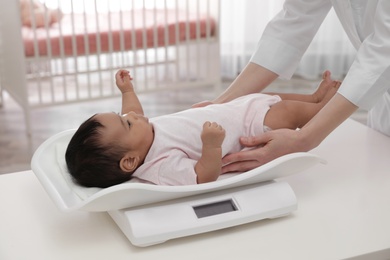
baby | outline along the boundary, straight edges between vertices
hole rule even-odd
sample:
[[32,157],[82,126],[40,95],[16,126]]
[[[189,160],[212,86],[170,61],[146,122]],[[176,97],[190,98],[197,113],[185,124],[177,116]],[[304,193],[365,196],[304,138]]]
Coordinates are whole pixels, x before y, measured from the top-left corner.
[[71,139],[66,152],[66,161],[69,172],[79,184],[89,187],[108,187],[136,178],[144,182],[161,185],[185,185],[205,183],[217,180],[221,173],[222,157],[230,153],[238,152],[243,149],[239,142],[239,136],[251,136],[258,135],[272,129],[286,128],[295,129],[302,127],[333,97],[341,83],[331,79],[330,72],[326,71],[323,75],[323,80],[316,91],[312,95],[289,94],[253,94],[241,97],[225,104],[215,104],[200,108],[193,108],[176,113],[153,118],[149,120],[144,114],[142,106],[134,90],[129,71],[121,70],[115,74],[116,84],[122,94],[122,109],[121,114],[111,113],[103,113],[94,115],[82,124]]

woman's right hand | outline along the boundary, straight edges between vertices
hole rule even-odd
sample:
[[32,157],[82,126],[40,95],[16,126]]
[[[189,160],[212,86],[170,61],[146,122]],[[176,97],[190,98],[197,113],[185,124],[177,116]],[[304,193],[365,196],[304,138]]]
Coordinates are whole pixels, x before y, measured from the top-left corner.
[[224,165],[222,168],[222,173],[235,172],[244,172],[253,169],[269,162],[281,156],[296,152],[303,152],[308,150],[303,145],[302,137],[299,131],[287,129],[279,129],[277,130],[273,130],[257,136],[245,137],[240,137],[240,143],[244,146],[251,149],[231,154],[225,156],[222,161]]

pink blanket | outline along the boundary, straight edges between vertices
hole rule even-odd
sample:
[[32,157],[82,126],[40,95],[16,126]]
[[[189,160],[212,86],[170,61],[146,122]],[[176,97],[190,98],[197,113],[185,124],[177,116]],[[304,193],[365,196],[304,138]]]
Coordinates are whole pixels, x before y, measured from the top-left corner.
[[[22,35],[24,42],[26,57],[35,56],[34,45],[35,37],[37,42],[38,52],[40,56],[47,56],[49,51],[48,46],[48,42],[50,42],[51,48],[51,55],[54,57],[61,55],[61,46],[60,41],[63,40],[63,51],[65,56],[78,55],[93,54],[98,53],[99,49],[103,53],[111,51],[110,47],[110,41],[112,41],[112,51],[120,51],[121,49],[121,37],[123,37],[124,46],[122,47],[126,50],[149,48],[156,46],[172,45],[178,42],[197,38],[197,26],[199,26],[199,38],[206,37],[208,27],[210,36],[214,36],[216,29],[216,23],[214,19],[210,17],[204,16],[199,17],[195,14],[189,14],[187,19],[186,12],[179,12],[177,18],[176,10],[157,10],[156,12],[153,10],[138,10],[133,11],[122,12],[122,19],[119,13],[111,13],[87,14],[85,19],[83,14],[64,15],[60,23],[54,24],[47,29],[43,28],[37,28],[34,37],[34,29],[27,27],[22,27]],[[165,37],[166,31],[168,36],[168,41],[166,42]],[[98,36],[100,39],[100,47],[98,47]],[[135,39],[135,46],[133,46],[133,36]],[[86,45],[88,45],[89,49],[87,54]],[[178,33],[176,33],[176,26],[178,26]]]

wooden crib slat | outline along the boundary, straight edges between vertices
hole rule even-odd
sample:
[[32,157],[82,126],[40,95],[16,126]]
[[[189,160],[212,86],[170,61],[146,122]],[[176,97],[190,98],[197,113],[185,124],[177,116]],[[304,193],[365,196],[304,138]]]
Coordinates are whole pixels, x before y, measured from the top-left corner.
[[164,0],[164,16],[165,20],[164,21],[165,25],[164,30],[164,70],[163,74],[164,74],[163,80],[168,80],[167,77],[169,70],[168,65],[169,67],[169,58],[168,51],[169,41],[170,41],[169,37],[168,16],[168,9],[167,2],[168,1]]
[[159,79],[158,81],[159,75],[159,65],[157,61],[159,60],[157,48],[158,48],[158,34],[157,15],[157,5],[156,7],[157,2],[156,1],[158,0],[154,0],[153,15],[154,24],[153,27],[153,38],[154,58],[154,76],[155,78],[154,83],[157,89],[158,87],[159,89]]
[[148,50],[147,43],[147,39],[146,20],[146,8],[145,1],[143,1],[142,11],[143,13],[143,17],[142,21],[143,25],[142,37],[143,47],[143,61],[144,65],[143,69],[144,75],[143,81],[144,79],[144,84],[143,88],[147,91],[149,86],[148,81],[148,69],[147,64],[148,66],[148,61],[147,48]]
[[54,87],[52,74],[52,70],[50,69],[52,65],[52,48],[50,39],[49,24],[49,18],[48,11],[49,10],[45,9],[44,14],[44,18],[45,22],[44,26],[46,33],[48,36],[46,40],[47,47],[48,53],[48,61],[46,65],[47,66],[49,67],[48,71],[45,73],[48,78],[49,76],[49,81],[50,97],[48,101],[49,102],[51,103],[55,101],[54,92]]
[[175,48],[176,52],[175,69],[175,80],[178,80],[180,76],[180,72],[179,61],[180,59],[181,61],[182,57],[179,46],[179,26],[178,22],[179,18],[179,7],[178,9],[179,4],[178,1],[180,0],[175,0],[175,7],[176,5],[175,12],[175,17],[176,21],[175,26]]
[[87,23],[87,10],[86,3],[87,2],[83,1],[83,24],[85,29],[85,33],[83,38],[84,40],[85,51],[86,69],[85,69],[87,73],[86,72],[87,84],[87,97],[90,98],[92,97],[92,91],[91,78],[90,71],[91,73],[90,56],[89,41],[88,34],[89,30]]
[[[189,20],[190,6],[189,8],[190,3],[189,0],[187,0],[186,3],[186,42],[185,40],[186,46],[186,71],[190,72],[191,71],[190,62],[190,58],[189,60],[190,54],[189,42],[190,40],[190,27]],[[190,81],[190,75],[188,72],[186,75],[186,81]]]
[[[211,33],[210,31],[211,27],[210,22],[208,19],[206,22],[206,40],[209,44],[210,42]],[[206,13],[207,17],[211,17],[210,10],[210,0],[207,0],[206,3]],[[206,65],[206,78],[208,78],[210,74],[210,63],[207,62]],[[210,57],[210,50],[208,47],[206,51],[207,53],[207,57]]]
[[122,1],[119,1],[119,24],[120,32],[119,36],[121,57],[121,67],[123,68],[125,65],[125,44],[124,37],[123,20],[122,3]]
[[96,17],[95,15],[96,31],[97,31],[96,38],[97,54],[96,55],[97,59],[98,75],[99,97],[103,95],[103,83],[101,69],[101,53],[102,55],[101,46],[100,27],[98,16],[97,0],[94,0],[95,11]]
[[[74,11],[75,13],[74,6],[74,1],[72,0],[70,1],[71,5],[71,11],[72,9],[71,15],[71,20],[72,40],[72,51],[73,57],[72,55],[74,68],[75,71],[79,71],[77,59],[78,54],[78,50],[77,43],[75,35],[75,26]],[[79,92],[79,81],[77,75],[74,76],[75,86],[75,90],[76,100],[78,100],[80,99]]]
[[[111,18],[111,14],[110,1],[107,1],[108,19],[108,38],[109,52],[111,53],[115,52],[113,50],[113,38],[112,31]],[[112,68],[113,66],[112,59],[113,58],[107,55],[106,57],[106,61],[107,65],[105,65],[109,68]],[[114,91],[114,81],[110,81],[110,94],[111,96]]]
[[[29,5],[31,17],[30,15],[31,22],[31,26],[33,30],[34,48],[34,53],[35,53],[33,61],[32,66],[40,66],[41,63],[40,60],[39,50],[37,40],[37,36],[36,29],[37,29],[35,17],[33,15],[33,0],[30,0],[30,7]],[[35,75],[37,82],[36,83],[38,100],[36,102],[39,104],[43,103],[42,102],[42,90],[41,78],[39,74],[40,69],[38,68],[31,67],[32,70]],[[29,90],[28,93],[30,92]]]
[[195,75],[201,75],[200,72],[200,65],[201,61],[200,50],[199,41],[200,43],[200,2],[198,1],[196,1],[196,15],[197,19],[196,24],[196,37],[195,41],[197,42],[196,45],[196,71]]
[[[133,73],[134,82],[136,85],[137,86],[139,81],[138,76],[137,70],[138,62],[138,55],[136,45],[136,34],[135,30],[132,30],[131,33],[131,42],[133,54],[134,63],[133,64],[134,68]],[[135,26],[135,0],[132,0],[131,19],[132,28],[136,27]]]
[[[67,76],[66,74],[68,70],[65,57],[64,43],[64,39],[63,32],[62,23],[58,23],[59,39],[59,47],[60,57],[59,55],[61,65],[62,77],[62,90],[63,100],[66,101],[68,100],[68,95]],[[60,0],[57,0],[58,6],[59,7],[58,11],[58,15],[60,15],[59,13],[61,8],[61,4]]]

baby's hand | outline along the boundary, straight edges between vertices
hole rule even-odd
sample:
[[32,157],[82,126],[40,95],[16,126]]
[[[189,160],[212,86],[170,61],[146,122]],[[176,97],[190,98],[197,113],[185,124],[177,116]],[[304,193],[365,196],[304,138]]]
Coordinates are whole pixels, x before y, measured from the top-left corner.
[[122,93],[123,93],[130,91],[134,91],[133,86],[131,82],[132,78],[127,70],[119,70],[116,74],[115,76],[117,88],[118,87]]
[[212,122],[206,121],[203,126],[203,130],[201,134],[201,139],[204,146],[214,147],[217,148],[221,147],[222,144],[225,137],[225,130],[218,124],[214,122],[210,123]]

